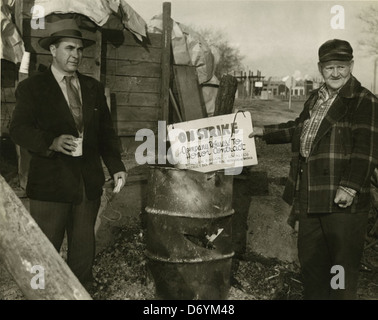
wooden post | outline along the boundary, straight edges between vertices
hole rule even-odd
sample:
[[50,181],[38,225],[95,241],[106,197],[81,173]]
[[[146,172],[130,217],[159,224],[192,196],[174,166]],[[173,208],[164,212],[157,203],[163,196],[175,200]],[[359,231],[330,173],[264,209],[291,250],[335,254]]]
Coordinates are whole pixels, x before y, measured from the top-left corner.
[[206,107],[203,96],[202,89],[199,84],[197,70],[196,72],[196,67],[192,66],[180,65],[174,65],[173,68],[174,80],[177,90],[178,97],[178,101],[183,121],[188,121],[207,117]]
[[96,40],[95,47],[95,54],[94,61],[95,65],[94,69],[94,73],[93,77],[97,80],[100,81],[101,79],[101,66],[102,60],[101,62],[102,44],[102,33],[98,30],[96,30],[95,37],[95,42]]
[[171,3],[167,2],[163,2],[163,24],[162,45],[161,68],[161,91],[160,95],[161,115],[161,120],[168,122],[169,118],[169,94],[171,71],[171,38],[172,30],[171,7]]
[[289,94],[289,109],[291,109],[292,99],[292,92],[293,82],[293,78],[291,75],[290,79],[290,83]]
[[253,72],[251,72],[251,97],[253,100],[254,96],[254,79]]
[[15,1],[15,10],[14,12],[15,24],[21,36],[23,35],[23,2],[25,1]]
[[[51,243],[44,234],[18,198],[2,176],[0,176],[0,259],[4,264],[9,273],[10,273],[27,299],[34,300],[91,300],[90,296],[75,276]],[[40,286],[37,289],[35,285]]]
[[232,113],[235,98],[235,94],[238,86],[238,82],[236,78],[230,75],[225,75],[221,79],[216,99],[215,104],[214,116],[228,114]]
[[378,90],[376,86],[377,84],[377,70],[378,56],[374,61],[374,79],[373,77],[374,81],[373,88],[372,92],[377,95],[378,98]]

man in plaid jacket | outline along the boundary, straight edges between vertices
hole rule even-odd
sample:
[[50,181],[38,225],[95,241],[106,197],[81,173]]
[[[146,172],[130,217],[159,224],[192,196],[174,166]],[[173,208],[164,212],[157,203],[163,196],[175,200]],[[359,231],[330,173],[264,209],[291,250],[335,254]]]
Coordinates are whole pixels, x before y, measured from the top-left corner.
[[359,268],[364,246],[364,242],[370,205],[370,179],[378,163],[378,99],[370,92],[352,75],[353,65],[353,49],[347,41],[336,39],[325,42],[319,49],[319,59],[318,68],[324,79],[324,84],[312,93],[304,105],[304,109],[296,120],[285,123],[257,128],[250,136],[260,136],[269,144],[292,143],[292,156],[289,175],[283,197],[286,202],[293,206],[293,210],[298,211],[299,228],[298,233],[298,254],[304,282],[304,298],[320,300],[331,299],[356,299]]

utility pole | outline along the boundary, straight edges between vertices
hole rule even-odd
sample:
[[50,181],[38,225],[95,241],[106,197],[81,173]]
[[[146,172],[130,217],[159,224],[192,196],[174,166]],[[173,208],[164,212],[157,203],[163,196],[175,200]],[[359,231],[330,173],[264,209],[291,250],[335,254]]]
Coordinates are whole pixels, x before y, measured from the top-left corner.
[[292,92],[293,82],[293,78],[294,77],[290,76],[290,81],[289,96],[289,109],[291,109],[292,99]]
[[374,76],[373,80],[374,78],[373,85],[373,93],[377,95],[378,93],[376,86],[377,82],[377,67],[378,57],[376,57],[374,61]]

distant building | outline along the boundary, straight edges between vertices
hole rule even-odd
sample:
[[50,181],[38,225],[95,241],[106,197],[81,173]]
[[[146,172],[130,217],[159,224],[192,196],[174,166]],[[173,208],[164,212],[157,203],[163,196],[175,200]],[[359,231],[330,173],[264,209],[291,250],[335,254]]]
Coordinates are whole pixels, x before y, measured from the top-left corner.
[[[312,90],[314,90],[314,82],[310,80],[299,80],[291,90],[291,94],[295,99],[299,99],[303,98],[304,99],[308,97]],[[266,86],[266,89],[273,97],[277,97],[285,99],[289,97],[289,90],[286,86],[285,82],[281,80],[269,80]]]
[[[256,74],[250,71],[248,73],[243,71],[233,71],[231,74],[238,80],[238,87],[236,97],[240,99],[245,99],[257,97],[263,99],[270,99],[272,98],[289,99],[289,90],[282,78],[274,77],[269,77],[266,81],[265,76],[261,76],[261,71],[258,70]],[[307,99],[311,92],[321,86],[322,80],[318,79],[312,80],[300,80],[296,81],[295,85],[292,89],[291,94],[291,98],[298,100]]]
[[266,90],[271,93],[273,97],[278,96],[285,96],[287,88],[286,87],[285,83],[281,80],[270,80],[266,85]]

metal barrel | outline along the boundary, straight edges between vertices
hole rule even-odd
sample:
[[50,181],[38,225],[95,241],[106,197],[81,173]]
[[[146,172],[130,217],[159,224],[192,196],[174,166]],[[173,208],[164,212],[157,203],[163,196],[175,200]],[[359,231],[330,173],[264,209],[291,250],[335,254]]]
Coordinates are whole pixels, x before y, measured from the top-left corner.
[[195,299],[208,300],[226,299],[230,288],[231,266],[233,254],[232,235],[232,200],[233,176],[228,176],[219,171],[210,173],[204,173],[188,170],[182,170],[169,167],[151,166],[149,174],[147,202],[146,210],[147,216],[146,247],[146,254],[149,268],[155,283],[157,298],[175,300],[191,300]]

